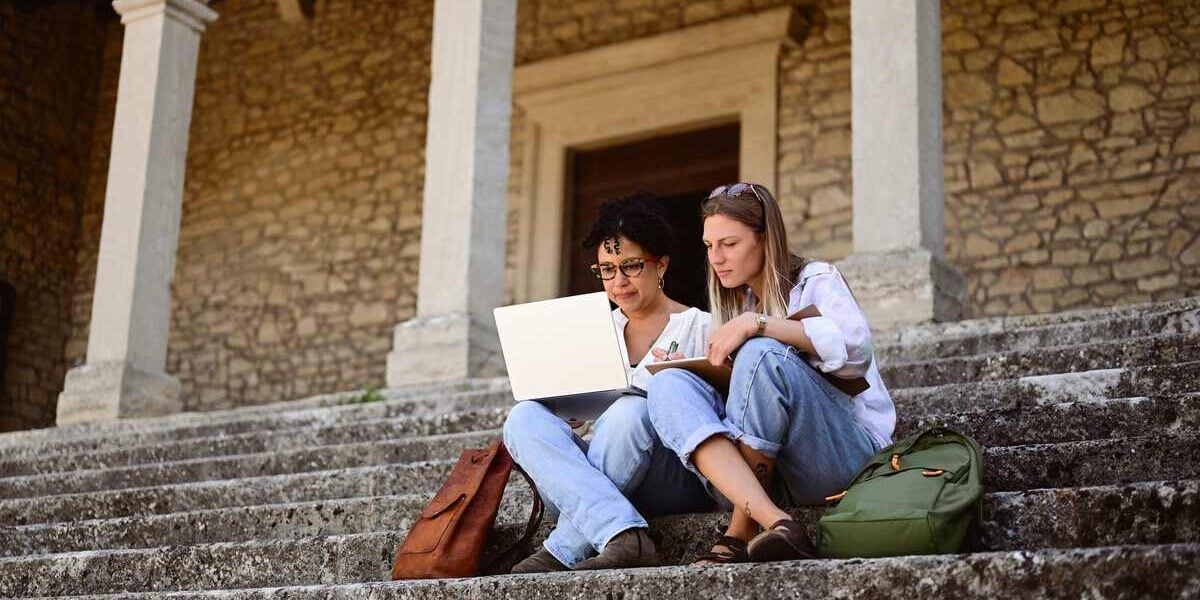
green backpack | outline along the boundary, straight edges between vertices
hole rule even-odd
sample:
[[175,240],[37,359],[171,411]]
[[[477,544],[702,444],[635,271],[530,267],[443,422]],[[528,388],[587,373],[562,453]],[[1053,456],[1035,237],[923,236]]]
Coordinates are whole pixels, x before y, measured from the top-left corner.
[[983,492],[982,477],[983,460],[981,447],[969,437],[940,427],[933,427],[884,448],[855,476],[847,490],[828,499],[836,502],[818,522],[818,555],[827,558],[875,557],[958,552],[971,529],[981,521]]

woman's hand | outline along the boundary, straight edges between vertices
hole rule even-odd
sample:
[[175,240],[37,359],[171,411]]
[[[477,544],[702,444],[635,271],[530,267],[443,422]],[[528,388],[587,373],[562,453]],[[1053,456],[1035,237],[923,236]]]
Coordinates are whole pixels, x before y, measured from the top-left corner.
[[755,335],[758,329],[757,320],[757,314],[752,312],[745,312],[722,325],[719,329],[711,334],[707,358],[712,365],[719,366],[730,362],[730,356],[746,341]]
[[665,350],[656,347],[651,350],[654,357],[654,362],[661,362],[665,360],[679,360],[687,357],[683,354],[678,352],[672,353],[668,355]]

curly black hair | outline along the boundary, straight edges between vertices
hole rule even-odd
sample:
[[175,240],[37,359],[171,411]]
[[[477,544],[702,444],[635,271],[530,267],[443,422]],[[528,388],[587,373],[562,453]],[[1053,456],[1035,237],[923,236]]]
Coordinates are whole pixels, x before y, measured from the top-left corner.
[[673,244],[673,234],[670,226],[662,213],[661,203],[652,193],[640,192],[630,196],[606,201],[599,207],[599,214],[582,246],[587,250],[594,250],[603,244],[606,250],[613,254],[620,254],[620,242],[618,238],[623,237],[639,245],[654,257],[661,257],[670,255]]

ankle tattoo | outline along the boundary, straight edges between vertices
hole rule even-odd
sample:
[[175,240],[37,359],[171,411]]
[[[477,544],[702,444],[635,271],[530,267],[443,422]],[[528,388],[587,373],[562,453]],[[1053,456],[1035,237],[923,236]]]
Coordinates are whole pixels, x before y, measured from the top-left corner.
[[766,463],[759,462],[754,466],[753,471],[755,476],[759,483],[765,487],[769,477],[769,470]]
[[745,503],[744,508],[744,512],[747,517],[752,517],[750,506],[750,502],[747,500]]

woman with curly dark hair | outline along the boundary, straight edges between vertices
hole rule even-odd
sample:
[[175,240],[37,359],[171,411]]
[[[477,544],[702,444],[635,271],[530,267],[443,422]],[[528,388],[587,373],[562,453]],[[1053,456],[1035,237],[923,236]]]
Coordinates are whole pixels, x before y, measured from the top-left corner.
[[[594,423],[591,439],[586,442],[572,427],[537,402],[520,402],[512,409],[504,426],[504,442],[515,459],[534,479],[544,499],[560,513],[557,525],[540,550],[514,567],[512,573],[527,573],[659,565],[656,548],[647,534],[646,515],[701,511],[714,505],[699,480],[660,442],[650,422],[645,398],[628,394],[610,406]],[[605,203],[583,246],[596,253],[597,260],[590,269],[617,308],[612,314],[629,367],[631,384],[645,390],[649,384],[648,364],[669,355],[674,358],[705,356],[711,315],[673,300],[663,292],[664,278],[670,263],[671,232],[652,195],[644,194]]]

